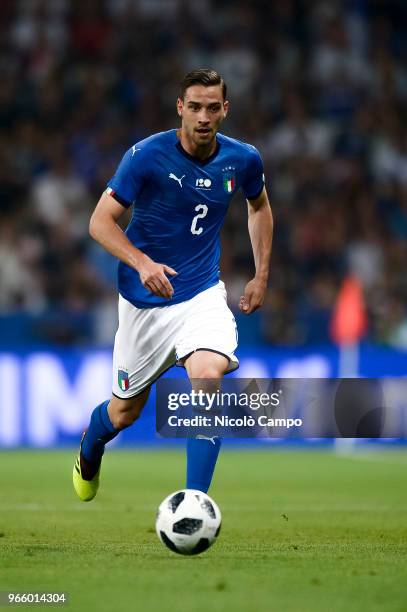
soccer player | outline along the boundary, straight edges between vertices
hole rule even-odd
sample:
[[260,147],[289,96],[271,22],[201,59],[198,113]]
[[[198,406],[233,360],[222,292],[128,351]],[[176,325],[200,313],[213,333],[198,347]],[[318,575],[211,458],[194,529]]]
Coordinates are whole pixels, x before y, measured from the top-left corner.
[[[225,82],[214,70],[198,69],[185,76],[176,105],[182,127],[153,135],[134,145],[127,151],[94,210],[90,222],[90,235],[118,260],[119,324],[115,339],[113,359],[113,396],[95,408],[83,437],[73,472],[74,487],[81,500],[90,501],[97,493],[104,446],[138,418],[147,400],[151,385],[170,367],[176,364],[184,366],[196,390],[213,388],[224,374],[238,368],[238,361],[234,354],[237,345],[236,322],[227,305],[225,286],[219,278],[220,232],[231,198],[240,187],[248,202],[248,225],[255,263],[255,276],[247,284],[239,303],[240,310],[248,315],[262,305],[267,285],[273,226],[272,214],[264,183],[263,165],[258,151],[252,146],[218,133],[219,126],[228,113]],[[220,438],[198,438],[187,439],[187,488],[208,491],[221,445]],[[128,207],[132,207],[132,219],[125,233],[116,223]]]

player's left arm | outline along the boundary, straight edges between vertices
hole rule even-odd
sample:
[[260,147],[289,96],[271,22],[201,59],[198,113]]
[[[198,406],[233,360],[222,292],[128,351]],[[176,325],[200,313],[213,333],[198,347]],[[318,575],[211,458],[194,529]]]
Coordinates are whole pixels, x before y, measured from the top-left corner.
[[265,187],[259,195],[256,199],[247,200],[248,206],[248,226],[255,264],[255,275],[253,279],[248,282],[245,288],[244,295],[240,297],[239,306],[240,310],[245,314],[249,314],[261,307],[264,301],[267,289],[272,242],[273,228],[273,218],[271,208]]

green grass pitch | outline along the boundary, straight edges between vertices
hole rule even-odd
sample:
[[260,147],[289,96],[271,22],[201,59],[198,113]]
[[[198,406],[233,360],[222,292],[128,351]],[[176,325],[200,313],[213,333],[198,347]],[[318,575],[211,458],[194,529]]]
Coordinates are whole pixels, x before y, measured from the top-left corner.
[[[220,458],[214,484],[210,492],[221,508],[224,522],[219,539],[210,550],[197,557],[182,557],[170,552],[158,540],[154,531],[155,510],[166,494],[184,486],[184,456],[182,450],[154,451],[135,449],[127,452],[108,450],[104,459],[101,488],[96,499],[86,504],[76,499],[71,485],[71,473],[75,452],[58,451],[40,452],[0,452],[0,591],[67,591],[70,599],[66,610],[75,611],[209,612],[266,612],[407,611],[407,453],[402,450],[369,451],[341,457],[327,451],[225,450]],[[17,606],[26,609],[50,609],[43,605]]]

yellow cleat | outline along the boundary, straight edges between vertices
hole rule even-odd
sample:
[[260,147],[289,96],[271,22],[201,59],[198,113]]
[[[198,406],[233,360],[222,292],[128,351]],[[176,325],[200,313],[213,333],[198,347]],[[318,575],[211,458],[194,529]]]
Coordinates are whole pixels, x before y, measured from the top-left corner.
[[91,501],[95,496],[97,492],[99,487],[101,465],[98,470],[91,480],[88,480],[82,477],[81,454],[81,450],[76,459],[73,470],[73,482],[74,488],[79,498],[83,501]]

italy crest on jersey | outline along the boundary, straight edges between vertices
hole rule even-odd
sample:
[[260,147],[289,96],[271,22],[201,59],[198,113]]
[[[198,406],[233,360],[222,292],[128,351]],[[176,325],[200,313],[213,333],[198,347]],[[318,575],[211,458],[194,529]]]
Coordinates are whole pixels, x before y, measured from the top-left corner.
[[127,371],[119,369],[118,372],[118,384],[121,390],[123,391],[127,391],[129,387],[129,376]]
[[235,175],[234,168],[230,167],[229,168],[225,168],[223,171],[223,184],[224,190],[228,193],[232,193],[235,189],[236,183],[236,179]]

